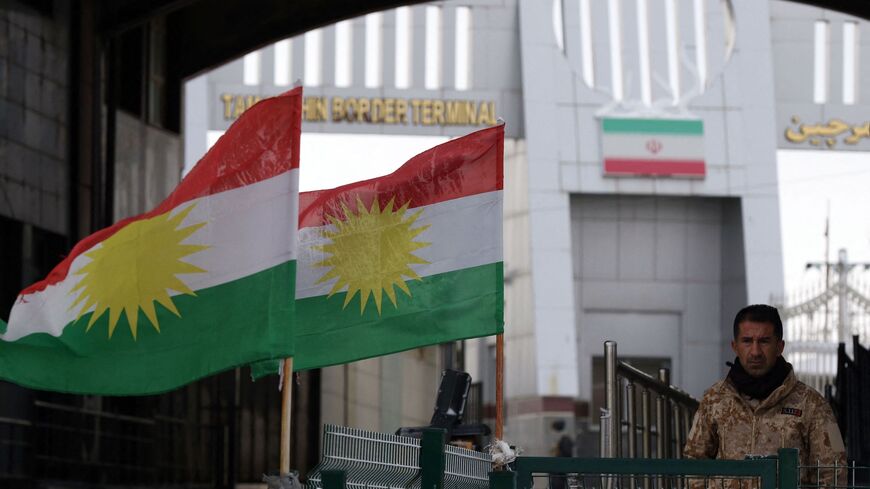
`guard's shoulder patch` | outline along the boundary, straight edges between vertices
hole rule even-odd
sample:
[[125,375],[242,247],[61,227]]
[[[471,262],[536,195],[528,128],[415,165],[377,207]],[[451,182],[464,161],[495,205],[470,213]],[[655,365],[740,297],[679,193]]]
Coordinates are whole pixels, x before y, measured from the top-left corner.
[[783,407],[781,411],[781,414],[790,415],[798,417],[802,417],[802,410],[798,408],[788,407]]

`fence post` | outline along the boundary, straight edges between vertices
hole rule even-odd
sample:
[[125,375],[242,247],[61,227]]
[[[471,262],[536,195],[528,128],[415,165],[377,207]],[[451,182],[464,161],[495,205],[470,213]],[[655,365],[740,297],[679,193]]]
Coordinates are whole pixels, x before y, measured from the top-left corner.
[[[642,437],[642,458],[651,459],[652,448],[651,441],[651,416],[650,393],[648,389],[645,386],[641,394],[641,408],[643,428]],[[643,477],[643,489],[650,489],[651,486],[649,477]]]
[[342,470],[325,470],[321,472],[321,481],[323,489],[345,489],[346,485],[346,472]]
[[[662,441],[660,447],[663,451],[658,458],[671,458],[672,454],[670,420],[669,400],[665,397],[660,395],[661,403],[661,419],[656,421],[661,421],[661,425],[657,426],[658,435]],[[666,368],[659,368],[658,380],[666,386],[670,386],[670,371]]]
[[512,471],[494,471],[489,473],[489,489],[517,489],[517,473]]
[[421,444],[419,464],[421,468],[421,489],[443,489],[444,484],[445,458],[446,430],[435,428],[428,428],[423,430]]
[[779,462],[777,478],[778,478],[778,489],[797,489],[799,484],[799,466],[798,449],[792,448],[783,448],[778,450]]
[[534,480],[532,472],[525,470],[522,466],[523,457],[518,457],[516,463],[517,483],[517,489],[532,489],[534,485]]
[[605,407],[610,416],[610,422],[605,434],[605,426],[601,426],[602,448],[601,457],[608,458],[613,458],[618,457],[620,453],[621,419],[619,405],[619,386],[616,373],[617,365],[617,344],[613,341],[607,341],[604,343],[605,357]]

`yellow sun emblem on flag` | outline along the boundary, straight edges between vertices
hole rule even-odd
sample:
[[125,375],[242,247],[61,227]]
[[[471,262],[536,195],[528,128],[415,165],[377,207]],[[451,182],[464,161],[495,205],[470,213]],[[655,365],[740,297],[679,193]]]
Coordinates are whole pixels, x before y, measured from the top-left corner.
[[79,294],[69,309],[73,310],[81,303],[76,322],[94,305],[94,309],[85,331],[89,331],[95,323],[108,309],[109,313],[108,338],[112,337],[122,312],[125,313],[132,336],[136,339],[139,310],[142,310],[154,329],[159,333],[160,329],[154,305],[155,301],[177,316],[181,316],[167,291],[172,290],[192,296],[197,295],[176,275],[190,273],[204,273],[203,269],[180,260],[209,246],[181,243],[207,223],[198,223],[182,228],[178,227],[194,207],[192,205],[174,215],[170,212],[148,219],[132,222],[85,254],[91,261],[74,273],[83,277],[70,292]]
[[401,289],[408,297],[412,296],[404,277],[415,280],[422,280],[412,268],[412,264],[425,264],[430,263],[414,255],[414,251],[431,244],[413,240],[430,226],[413,227],[422,210],[412,214],[407,212],[409,201],[394,212],[394,199],[390,200],[381,211],[378,199],[374,199],[369,209],[357,198],[357,213],[352,212],[345,203],[341,204],[345,219],[341,220],[333,216],[326,216],[335,229],[321,232],[324,237],[332,241],[327,244],[312,247],[332,255],[314,265],[332,268],[318,280],[318,284],[337,278],[329,293],[328,298],[347,287],[343,308],[347,306],[359,291],[360,298],[360,314],[364,313],[370,295],[373,299],[377,310],[381,314],[383,293],[387,295],[393,306],[397,307],[395,287]]

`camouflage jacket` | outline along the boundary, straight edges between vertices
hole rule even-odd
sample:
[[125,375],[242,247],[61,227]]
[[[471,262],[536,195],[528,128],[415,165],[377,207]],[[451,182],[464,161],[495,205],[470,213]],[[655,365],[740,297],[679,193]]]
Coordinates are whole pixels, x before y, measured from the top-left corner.
[[[740,395],[730,380],[725,379],[714,384],[704,395],[694,419],[684,450],[686,457],[698,459],[743,459],[748,455],[775,455],[780,448],[798,448],[801,465],[844,466],[846,461],[844,444],[831,408],[825,399],[813,389],[799,381],[792,371],[781,385],[762,401],[750,401],[747,397]],[[801,478],[805,483],[832,484],[834,477],[834,470],[806,471]],[[842,482],[845,471],[837,471],[837,478]]]

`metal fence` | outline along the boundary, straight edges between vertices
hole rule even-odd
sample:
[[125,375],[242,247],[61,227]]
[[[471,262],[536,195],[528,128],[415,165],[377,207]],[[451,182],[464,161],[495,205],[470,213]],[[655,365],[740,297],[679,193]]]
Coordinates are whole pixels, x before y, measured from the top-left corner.
[[833,489],[870,489],[862,481],[870,469],[853,463],[848,466],[800,465],[798,449],[786,448],[779,450],[776,456],[741,460],[635,459],[583,459],[519,457],[516,462],[516,482],[512,486],[504,481],[491,479],[490,487],[494,489],[565,489],[645,489],[649,488],[668,489],[818,489],[823,487]]
[[[628,457],[659,458],[681,458],[683,445],[690,428],[692,418],[699,405],[698,401],[670,384],[670,374],[668,369],[660,369],[657,379],[623,362],[618,361],[616,342],[608,341],[604,344],[605,356],[605,407],[601,417],[600,444],[600,455],[604,458]],[[655,439],[655,450],[653,450],[653,439]]]
[[423,431],[423,437],[419,439],[333,425],[324,425],[322,459],[308,476],[308,489],[320,489],[327,486],[330,473],[343,472],[342,485],[356,489],[395,489],[424,487],[427,478],[437,478],[446,489],[485,489],[489,483],[488,474],[492,466],[492,457],[488,454],[445,444],[446,436],[445,430],[429,429]]
[[694,489],[708,488],[773,489],[777,488],[777,461],[773,459],[763,459],[738,461],[659,459],[581,459],[530,457],[519,457],[516,462],[517,489],[547,488],[552,489],[568,488],[599,489],[615,489],[619,488]]
[[[0,487],[40,487],[48,481],[58,481],[84,489],[109,486],[126,487],[234,488],[237,483],[260,483],[263,474],[276,466],[279,448],[280,396],[274,378],[253,382],[241,370],[230,370],[160,395],[135,397],[82,396],[29,390],[8,384],[0,385]],[[306,409],[305,401],[312,398],[312,376],[307,376],[303,385],[294,385],[294,399],[299,407],[294,413],[293,447],[294,467],[304,471],[316,464],[319,453],[317,419],[312,422],[308,416],[317,406]],[[314,436],[307,433],[309,425],[315,425]]]
[[[821,489],[870,489],[865,474],[870,474],[870,468],[851,463],[847,466],[801,465],[798,449],[781,448],[776,455],[735,460],[717,460],[614,458],[518,457],[508,470],[491,472],[489,461],[484,454],[474,454],[474,467],[451,467],[450,446],[444,447],[445,433],[441,430],[428,430],[419,444],[390,435],[379,435],[374,443],[370,433],[343,428],[344,433],[354,433],[354,441],[347,442],[345,470],[322,470],[314,487],[325,489],[344,489],[349,486],[360,488],[479,489],[487,485],[491,489]],[[374,467],[372,452],[378,452],[377,461],[381,466],[378,470],[400,470],[405,464],[409,470],[401,483],[381,484],[360,481],[360,467]],[[383,441],[393,443],[399,440],[403,447],[410,448],[403,464],[394,464],[379,445]],[[451,479],[457,470],[462,477]],[[346,462],[363,464],[354,468]]]
[[[849,459],[854,460],[863,465],[870,465],[870,434],[867,429],[870,425],[870,350],[862,346],[857,336],[853,338],[852,351],[852,358],[846,353],[846,345],[841,343],[838,353],[838,366],[836,390],[836,394],[832,399],[839,426],[844,435],[847,448],[847,455]],[[861,482],[870,483],[870,473],[860,472],[853,475]]]
[[818,268],[822,272],[815,281],[782,297],[774,297],[770,300],[779,310],[784,323],[785,357],[793,366],[796,377],[820,392],[824,392],[827,385],[833,385],[837,369],[838,343],[846,343],[846,350],[850,355],[852,346],[848,341],[854,334],[866,343],[870,340],[870,286],[867,263],[851,263],[845,250],[839,250],[837,262],[811,263],[808,268]]

